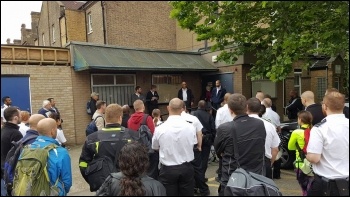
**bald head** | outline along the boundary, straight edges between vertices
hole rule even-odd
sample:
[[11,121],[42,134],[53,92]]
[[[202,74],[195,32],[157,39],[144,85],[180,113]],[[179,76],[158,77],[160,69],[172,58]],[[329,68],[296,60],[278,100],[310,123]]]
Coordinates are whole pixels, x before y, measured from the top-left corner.
[[228,100],[231,94],[232,93],[226,93],[224,96],[224,101],[226,104]]
[[266,108],[270,108],[272,106],[272,102],[271,99],[267,98],[266,98],[264,99],[263,100],[263,104]]
[[51,118],[45,118],[41,120],[40,120],[37,125],[37,130],[39,134],[39,135],[44,136],[50,137],[54,139],[56,138],[57,132],[57,126],[56,121]]
[[169,112],[169,115],[180,115],[182,111],[183,105],[184,102],[178,98],[174,98],[169,102],[169,106],[167,107]]
[[37,130],[37,125],[39,121],[45,118],[46,117],[41,114],[34,114],[32,115],[31,115],[29,119],[29,123],[30,129],[35,130]]
[[144,104],[142,100],[138,99],[139,100],[136,100],[133,104],[135,111],[139,112],[143,112],[144,110]]
[[264,93],[260,91],[261,92],[257,92],[255,97],[260,100],[261,103],[264,99],[265,97],[265,94]]
[[314,93],[311,91],[307,91],[303,92],[301,96],[302,102],[304,106],[308,106],[315,103],[314,100]]

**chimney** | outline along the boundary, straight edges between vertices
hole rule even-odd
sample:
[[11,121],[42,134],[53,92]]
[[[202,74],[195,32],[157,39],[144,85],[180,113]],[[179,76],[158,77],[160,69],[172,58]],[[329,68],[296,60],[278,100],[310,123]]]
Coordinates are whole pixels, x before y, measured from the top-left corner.
[[10,38],[7,38],[6,42],[8,45],[12,43],[10,43]]

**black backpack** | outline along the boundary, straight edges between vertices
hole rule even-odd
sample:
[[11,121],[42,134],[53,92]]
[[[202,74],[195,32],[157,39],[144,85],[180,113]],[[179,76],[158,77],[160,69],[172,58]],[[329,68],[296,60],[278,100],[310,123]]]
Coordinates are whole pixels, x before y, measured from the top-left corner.
[[[87,136],[97,131],[98,131],[98,129],[96,125],[96,122],[97,118],[101,117],[104,118],[100,115],[99,115],[94,119],[87,125],[86,132],[86,136]],[[105,123],[104,124],[105,126]]]
[[[119,163],[118,159],[120,150],[124,147],[124,145],[133,141],[139,141],[135,134],[133,136],[131,135],[133,131],[128,130],[121,126],[121,131],[115,134],[110,134],[110,132],[100,131],[97,132],[97,138],[99,144],[103,143],[104,148],[110,151],[115,150],[117,151],[112,155],[116,155],[113,159],[105,155],[103,151],[101,150],[95,155],[92,161],[88,163],[88,166],[85,171],[85,175],[87,176],[87,181],[89,184],[91,192],[96,191],[99,189],[106,179],[111,173],[120,171],[119,168]],[[90,144],[95,142],[89,141]]]
[[151,131],[147,125],[147,119],[149,115],[145,113],[142,121],[138,130],[140,141],[143,144],[148,148],[148,153],[154,153],[154,150],[152,148],[152,139],[153,135],[152,135]]
[[25,144],[31,140],[35,139],[39,136],[33,135],[32,135],[25,139],[24,141],[20,140],[16,142],[12,141],[13,146],[7,154],[4,165],[4,180],[7,186],[11,188],[13,182],[15,169],[18,161],[19,156],[22,151],[24,144]]

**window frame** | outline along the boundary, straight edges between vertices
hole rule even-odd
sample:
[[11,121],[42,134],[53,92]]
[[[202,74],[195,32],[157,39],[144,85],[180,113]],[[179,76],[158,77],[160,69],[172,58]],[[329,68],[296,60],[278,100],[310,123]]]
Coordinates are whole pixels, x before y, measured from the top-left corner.
[[[317,98],[318,100],[322,100],[326,91],[327,87],[327,82],[326,77],[316,77],[317,81]],[[324,81],[321,81],[324,83],[324,87],[320,87],[322,86],[319,81],[320,79]]]
[[[301,80],[301,75],[302,77],[301,73],[295,72],[294,75],[294,89],[298,88],[298,95],[301,95],[301,85],[302,87]],[[296,86],[295,82],[295,79],[297,76],[298,80],[298,84]]]
[[[94,87],[112,86],[128,86],[133,85],[135,88],[136,84],[136,75],[134,74],[91,74],[91,88]],[[105,84],[101,85],[94,85],[93,82],[93,76],[105,76],[108,75],[113,75],[114,77],[114,83],[109,85]],[[133,76],[134,83],[132,84],[117,84],[116,81],[116,77],[119,76]]]

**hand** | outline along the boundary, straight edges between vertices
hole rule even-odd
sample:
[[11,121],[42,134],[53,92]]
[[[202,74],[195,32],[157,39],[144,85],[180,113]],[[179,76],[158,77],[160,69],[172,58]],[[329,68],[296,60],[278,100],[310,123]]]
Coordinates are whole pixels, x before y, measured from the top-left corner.
[[191,102],[191,107],[193,104],[193,102]]
[[197,149],[200,151],[202,151],[201,147],[197,146]]

